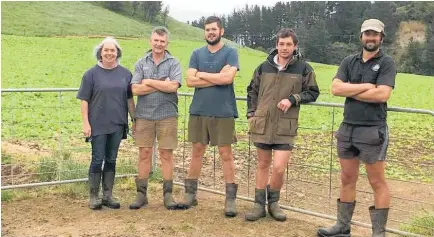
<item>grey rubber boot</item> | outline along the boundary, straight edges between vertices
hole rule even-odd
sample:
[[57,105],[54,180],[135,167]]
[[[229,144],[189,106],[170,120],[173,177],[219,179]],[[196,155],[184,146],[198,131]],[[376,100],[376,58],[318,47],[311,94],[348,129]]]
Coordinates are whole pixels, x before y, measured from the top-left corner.
[[355,201],[350,203],[342,202],[341,203],[339,198],[337,201],[337,221],[335,225],[331,227],[327,228],[320,228],[317,232],[318,236],[321,237],[350,237],[351,235],[351,221],[355,207],[356,203]]
[[190,207],[198,205],[198,203],[196,197],[198,185],[198,180],[196,179],[185,179],[185,193],[184,200],[180,203],[178,204],[178,208],[181,209],[189,209]]
[[117,201],[113,199],[112,195],[113,185],[114,187],[115,172],[103,172],[102,177],[102,186],[103,194],[102,205],[106,206],[113,209],[119,209],[121,204]]
[[148,204],[147,193],[148,179],[136,179],[135,181],[137,190],[136,199],[134,203],[130,204],[129,208],[132,209],[138,209]]
[[281,209],[278,203],[278,202],[280,199],[280,190],[272,190],[268,184],[267,187],[267,192],[268,208],[268,212],[275,220],[280,221],[285,221],[287,217],[286,216],[286,215]]
[[173,210],[177,209],[178,205],[174,200],[172,193],[173,189],[173,180],[164,180],[163,183],[163,193],[164,205],[167,209],[172,210]]
[[251,221],[255,221],[260,219],[261,218],[266,217],[265,205],[266,199],[266,190],[264,189],[255,189],[255,202],[253,207],[250,212],[246,213],[245,218],[246,220]]
[[234,217],[237,215],[236,204],[236,198],[238,186],[238,184],[232,183],[227,183],[226,186],[226,195],[224,212],[226,217]]
[[370,216],[372,224],[372,228],[373,234],[372,232],[372,237],[385,237],[386,229],[385,231],[388,217],[389,208],[375,209],[375,206],[370,206],[372,207],[369,207]]
[[101,173],[89,173],[88,181],[89,189],[89,208],[95,210],[100,209],[102,208],[102,204],[98,196],[99,196],[99,191],[101,179]]

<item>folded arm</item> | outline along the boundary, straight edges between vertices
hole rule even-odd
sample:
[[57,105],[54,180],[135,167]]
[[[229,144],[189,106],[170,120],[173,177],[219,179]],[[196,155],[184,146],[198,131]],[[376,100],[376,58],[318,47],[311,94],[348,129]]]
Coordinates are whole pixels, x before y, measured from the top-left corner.
[[213,86],[217,85],[206,80],[204,80],[196,76],[196,75],[198,72],[198,70],[193,68],[189,68],[187,71],[187,79],[186,79],[188,88],[189,87],[202,88]]
[[385,85],[380,85],[375,88],[371,89],[351,97],[353,98],[360,101],[371,103],[385,103],[390,97],[392,91],[392,87]]
[[234,78],[238,69],[237,67],[227,65],[223,67],[223,69],[218,73],[197,72],[196,76],[202,79],[212,83],[216,85],[227,85],[233,83]]
[[375,88],[375,85],[370,83],[352,84],[353,83],[344,82],[340,79],[339,78],[335,78],[332,83],[332,86],[331,91],[334,96],[348,97],[352,97],[359,94],[371,89]]
[[176,93],[180,85],[179,82],[175,81],[170,81],[170,79],[166,79],[165,81],[155,80],[151,80],[145,79],[147,80],[142,80],[142,84],[144,84],[153,88],[159,91],[167,93]]
[[150,94],[151,93],[158,91],[158,90],[153,87],[150,86],[145,84],[132,84],[132,91],[133,95],[137,96]]

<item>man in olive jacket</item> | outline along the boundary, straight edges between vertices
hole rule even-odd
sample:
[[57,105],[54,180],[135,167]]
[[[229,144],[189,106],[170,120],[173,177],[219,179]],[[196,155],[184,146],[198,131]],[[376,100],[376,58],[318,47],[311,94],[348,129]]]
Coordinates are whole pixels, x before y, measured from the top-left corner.
[[[246,220],[255,221],[266,216],[265,208],[266,196],[268,200],[268,212],[275,219],[279,221],[286,221],[286,216],[280,208],[278,202],[280,198],[280,190],[283,185],[284,173],[291,155],[297,133],[300,104],[315,102],[320,92],[315,79],[315,74],[312,68],[307,62],[300,60],[296,50],[298,41],[295,31],[285,28],[279,31],[276,36],[276,49],[268,56],[267,60],[258,66],[255,71],[251,82],[247,89],[247,97],[249,128],[251,139],[257,148],[258,163],[256,174],[255,203],[252,210],[246,214]],[[274,150],[274,159],[270,183],[267,186],[268,180],[269,168],[273,159],[271,154]]]

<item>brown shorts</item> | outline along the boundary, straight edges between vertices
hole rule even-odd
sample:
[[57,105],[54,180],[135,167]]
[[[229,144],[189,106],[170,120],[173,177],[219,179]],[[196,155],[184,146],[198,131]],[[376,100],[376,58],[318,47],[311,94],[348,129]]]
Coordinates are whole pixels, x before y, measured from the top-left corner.
[[209,144],[212,146],[224,146],[233,144],[237,141],[235,133],[235,118],[220,118],[216,117],[202,116],[190,115],[189,119],[188,130],[188,141],[195,143]]
[[151,148],[154,144],[155,138],[156,136],[158,140],[158,148],[163,149],[177,149],[177,132],[178,122],[176,117],[171,117],[161,120],[153,120],[137,119],[136,124],[135,144],[139,147]]
[[364,126],[342,123],[337,131],[335,136],[337,139],[337,152],[340,159],[349,159],[356,158],[365,163],[369,164],[373,164],[379,161],[385,161],[389,140],[387,125]]

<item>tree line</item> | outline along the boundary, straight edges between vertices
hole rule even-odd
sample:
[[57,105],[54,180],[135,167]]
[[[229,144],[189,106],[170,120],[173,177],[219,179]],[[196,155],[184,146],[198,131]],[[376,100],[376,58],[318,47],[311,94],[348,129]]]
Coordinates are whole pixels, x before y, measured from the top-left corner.
[[[397,63],[399,72],[403,72],[427,75],[434,75],[434,2],[340,2],[335,1],[321,2],[306,2],[295,1],[291,2],[278,2],[273,6],[248,5],[227,15],[220,15],[225,29],[225,37],[242,45],[267,52],[275,46],[274,34],[283,27],[288,27],[295,30],[299,39],[299,46],[303,55],[310,61],[328,64],[339,64],[344,57],[360,50],[360,26],[365,19],[374,18],[380,19],[385,25],[386,36],[383,43],[383,49],[389,54],[393,55]],[[395,41],[401,21],[422,21],[425,25],[426,41],[421,42],[410,40],[407,48],[403,48]],[[191,22],[192,26],[203,28],[205,17]]]
[[105,1],[103,2],[92,2],[93,4],[101,6],[111,11],[126,15],[146,22],[153,23],[159,23],[165,26],[167,26],[169,14],[169,5],[166,5],[163,9],[163,5],[162,1]]

